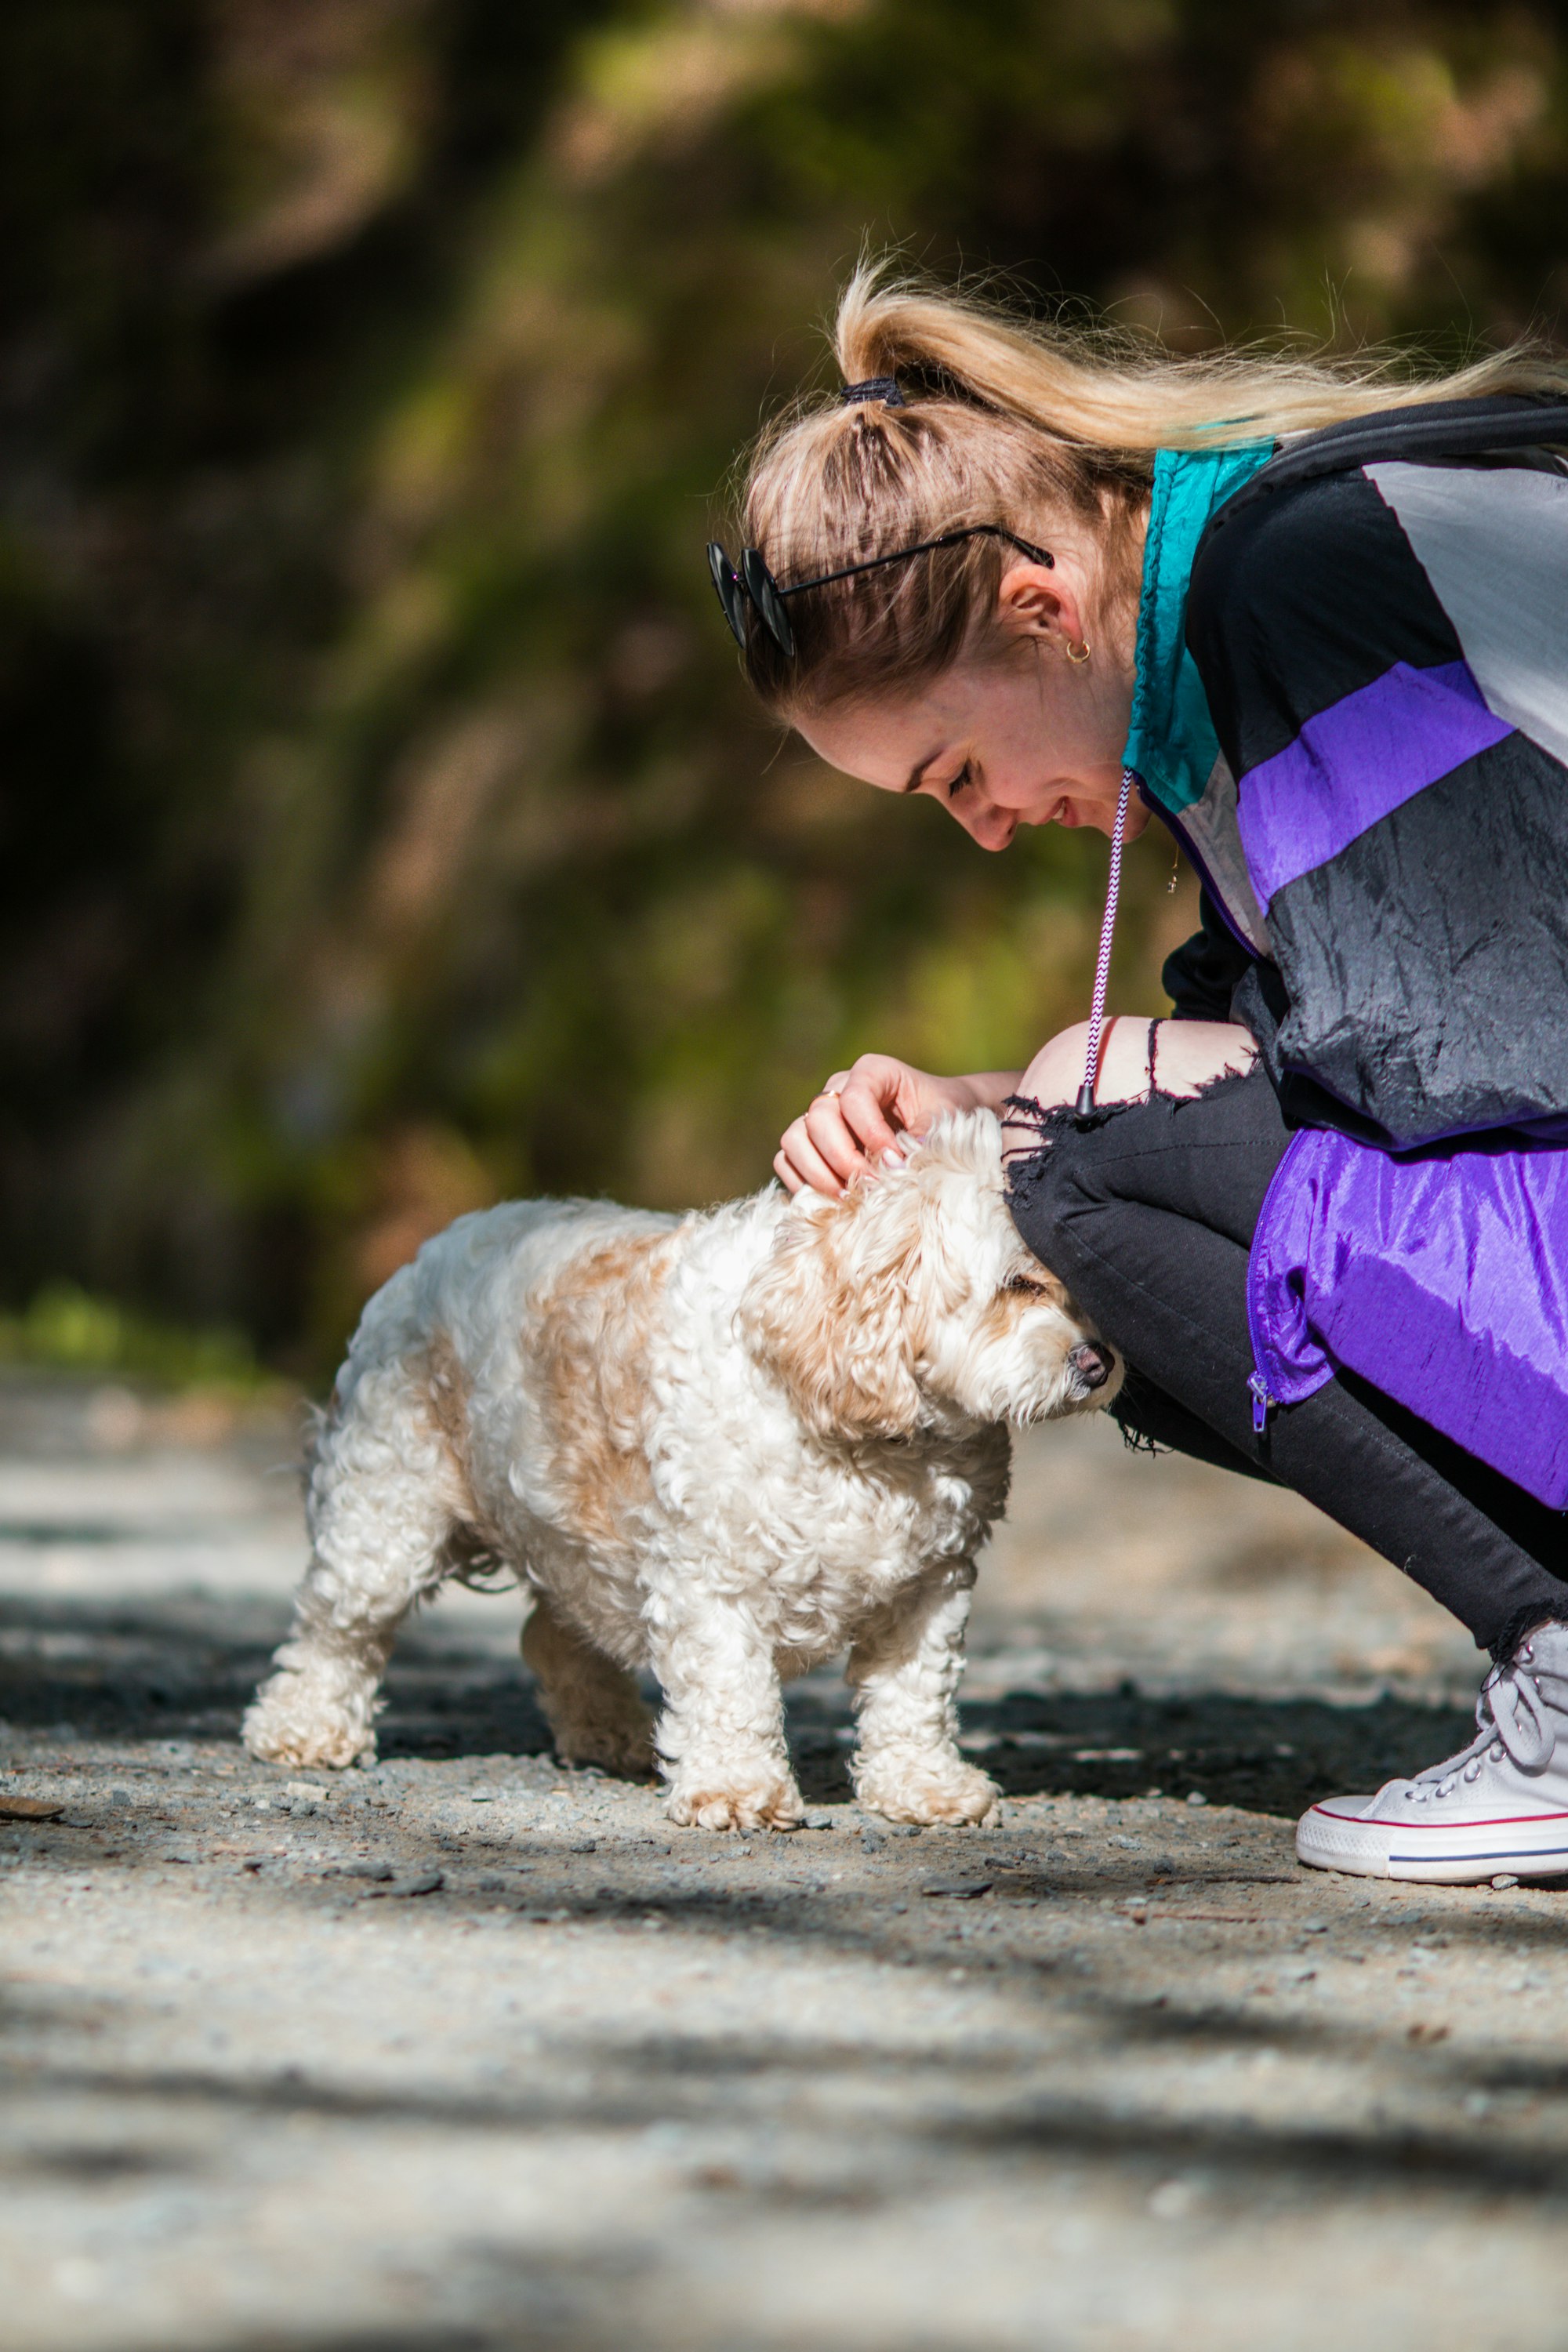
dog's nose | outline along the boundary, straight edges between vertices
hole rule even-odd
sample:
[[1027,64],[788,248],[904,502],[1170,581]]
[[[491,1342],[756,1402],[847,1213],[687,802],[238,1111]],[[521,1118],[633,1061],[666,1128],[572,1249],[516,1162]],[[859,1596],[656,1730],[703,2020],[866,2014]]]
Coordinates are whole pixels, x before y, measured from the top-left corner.
[[1083,1342],[1070,1351],[1068,1361],[1091,1391],[1105,1384],[1110,1374],[1112,1360],[1109,1349],[1095,1342]]

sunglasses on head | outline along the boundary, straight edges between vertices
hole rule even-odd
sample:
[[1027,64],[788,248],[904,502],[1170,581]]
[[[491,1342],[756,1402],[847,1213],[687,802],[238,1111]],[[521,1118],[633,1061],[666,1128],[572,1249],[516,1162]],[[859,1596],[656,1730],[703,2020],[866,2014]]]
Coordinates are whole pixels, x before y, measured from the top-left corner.
[[796,648],[784,601],[802,593],[979,536],[996,537],[1042,565],[1054,568],[1054,556],[1000,525],[971,526],[783,588],[770,572],[759,549],[744,549],[738,568],[720,543],[710,541],[706,551],[714,586],[731,635],[743,649],[747,644],[747,608],[756,614],[779,651],[791,659]]

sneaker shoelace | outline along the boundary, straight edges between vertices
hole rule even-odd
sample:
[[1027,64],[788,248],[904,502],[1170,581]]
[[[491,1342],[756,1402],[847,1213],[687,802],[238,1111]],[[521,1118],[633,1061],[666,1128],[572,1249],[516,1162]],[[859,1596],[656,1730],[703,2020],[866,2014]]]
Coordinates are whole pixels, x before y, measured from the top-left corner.
[[1483,1684],[1476,1705],[1477,1737],[1464,1751],[1415,1777],[1410,1785],[1410,1796],[1417,1803],[1448,1797],[1460,1783],[1474,1783],[1485,1762],[1500,1763],[1509,1757],[1526,1773],[1542,1770],[1555,1751],[1555,1735],[1539,1684],[1525,1668],[1533,1661],[1531,1646],[1526,1643],[1508,1664],[1494,1667]]

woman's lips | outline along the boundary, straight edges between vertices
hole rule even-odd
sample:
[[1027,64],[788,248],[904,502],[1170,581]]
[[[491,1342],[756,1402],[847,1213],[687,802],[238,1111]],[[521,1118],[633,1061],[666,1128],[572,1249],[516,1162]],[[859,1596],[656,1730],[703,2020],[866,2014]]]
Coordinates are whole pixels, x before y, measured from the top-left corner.
[[1072,804],[1067,794],[1062,794],[1037,814],[1027,814],[1019,812],[1016,820],[1019,824],[1038,827],[1057,823],[1071,825],[1077,821],[1071,813]]

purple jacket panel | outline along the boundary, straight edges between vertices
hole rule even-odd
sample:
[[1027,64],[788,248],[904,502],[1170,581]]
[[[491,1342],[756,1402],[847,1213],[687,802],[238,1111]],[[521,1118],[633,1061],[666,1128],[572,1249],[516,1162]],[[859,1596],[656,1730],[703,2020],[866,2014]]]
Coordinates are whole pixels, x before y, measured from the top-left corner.
[[1399,1157],[1330,1129],[1298,1132],[1275,1176],[1253,1236],[1247,1305],[1258,1375],[1273,1402],[1289,1405],[1314,1392],[1342,1366],[1355,1372],[1553,1508],[1568,1508],[1568,1150],[1547,1143],[1476,1137]]

